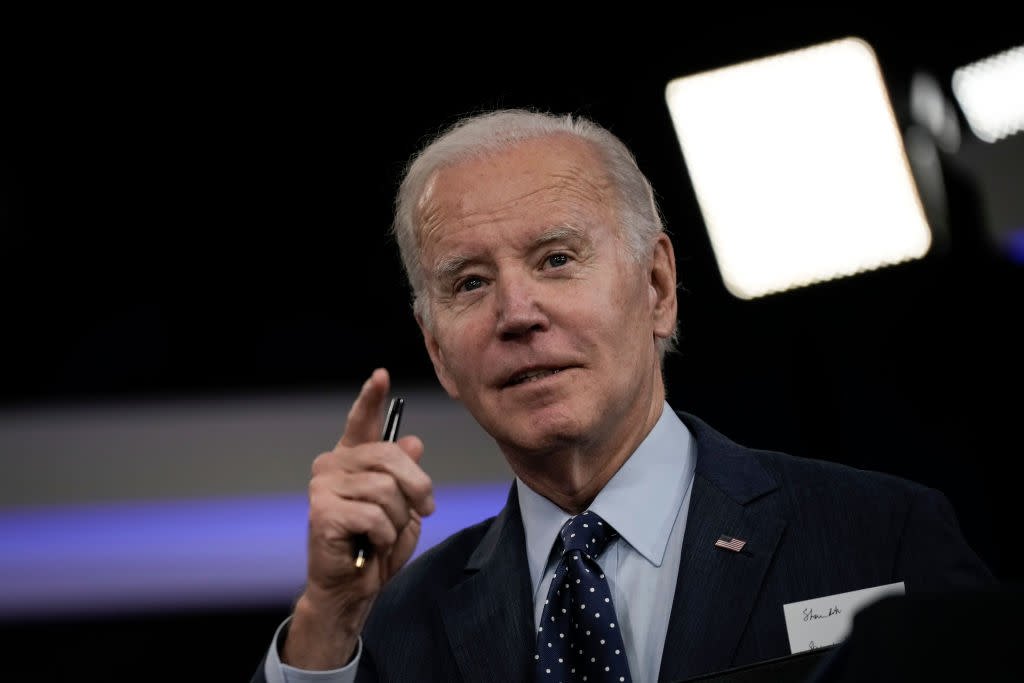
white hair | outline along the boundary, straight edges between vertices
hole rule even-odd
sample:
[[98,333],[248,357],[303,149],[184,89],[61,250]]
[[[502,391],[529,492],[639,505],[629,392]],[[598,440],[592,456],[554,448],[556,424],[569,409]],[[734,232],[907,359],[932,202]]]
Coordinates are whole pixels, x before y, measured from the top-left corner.
[[[409,160],[395,199],[395,213],[392,229],[411,288],[415,313],[430,327],[429,290],[420,259],[419,228],[417,224],[417,209],[429,182],[438,170],[468,160],[482,158],[505,150],[521,142],[554,135],[567,134],[590,143],[601,158],[617,195],[625,245],[632,257],[639,263],[647,263],[652,255],[657,236],[665,230],[650,182],[640,170],[632,153],[618,137],[594,122],[579,116],[554,114],[522,109],[503,109],[465,117],[443,131]],[[657,340],[661,357],[676,347],[678,332],[677,326],[669,338]]]

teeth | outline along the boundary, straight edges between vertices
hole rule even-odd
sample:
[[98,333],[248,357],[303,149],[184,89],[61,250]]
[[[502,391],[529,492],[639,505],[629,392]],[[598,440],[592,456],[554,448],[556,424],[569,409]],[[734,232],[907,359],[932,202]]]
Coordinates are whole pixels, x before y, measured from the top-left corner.
[[509,383],[512,385],[535,381],[561,371],[561,369],[555,369],[553,370],[540,370],[528,373],[516,377]]

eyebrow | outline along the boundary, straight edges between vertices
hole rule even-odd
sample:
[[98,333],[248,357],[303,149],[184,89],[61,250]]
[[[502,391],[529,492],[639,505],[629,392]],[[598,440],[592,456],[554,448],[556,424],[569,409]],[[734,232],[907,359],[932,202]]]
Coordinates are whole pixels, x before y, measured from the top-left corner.
[[440,258],[433,270],[434,276],[436,280],[446,280],[461,270],[471,259],[460,256],[448,256]]
[[[576,239],[583,240],[587,237],[584,231],[569,225],[563,225],[544,232],[534,239],[530,249],[553,242],[566,239]],[[433,269],[433,273],[436,279],[441,280],[449,278],[457,273],[469,263],[475,260],[465,256],[453,255],[440,258]]]
[[585,232],[573,226],[564,225],[542,233],[534,242],[535,247],[555,241],[571,238],[582,240],[585,238]]

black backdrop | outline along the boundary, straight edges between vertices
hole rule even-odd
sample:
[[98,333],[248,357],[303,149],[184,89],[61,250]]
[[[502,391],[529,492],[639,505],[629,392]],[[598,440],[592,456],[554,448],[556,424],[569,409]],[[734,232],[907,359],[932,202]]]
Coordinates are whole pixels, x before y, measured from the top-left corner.
[[[397,174],[420,140],[464,112],[494,106],[530,106],[585,114],[608,126],[631,146],[656,189],[676,247],[681,285],[682,350],[666,367],[670,398],[742,442],[901,474],[938,487],[950,494],[970,541],[1003,579],[1019,581],[1022,569],[1011,538],[1017,527],[1016,480],[1006,474],[1019,454],[1022,269],[995,252],[983,239],[983,214],[972,179],[947,160],[953,219],[950,242],[921,261],[754,302],[735,301],[721,284],[664,103],[664,85],[674,77],[849,35],[864,37],[878,53],[900,121],[906,123],[905,90],[910,72],[922,67],[944,78],[957,65],[1015,45],[1015,37],[988,25],[960,35],[961,21],[919,24],[851,11],[847,17],[750,17],[738,13],[709,25],[680,14],[574,24],[528,19],[466,33],[444,20],[402,28],[357,16],[68,16],[37,24],[14,51],[7,99],[15,116],[5,123],[2,286],[5,293],[2,397],[5,405],[330,388],[361,381],[378,364],[407,379],[434,380],[411,315],[398,258],[386,235]],[[288,605],[268,605],[265,612],[155,615],[146,620],[7,626],[0,641],[35,662],[59,642],[65,666],[101,647],[116,664],[147,665],[188,654],[201,655],[232,680],[247,677]]]

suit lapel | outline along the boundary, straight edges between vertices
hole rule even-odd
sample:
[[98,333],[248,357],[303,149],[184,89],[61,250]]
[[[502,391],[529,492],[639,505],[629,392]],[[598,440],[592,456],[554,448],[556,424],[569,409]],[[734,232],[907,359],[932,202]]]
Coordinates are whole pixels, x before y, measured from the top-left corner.
[[[659,677],[660,681],[677,681],[699,674],[728,668],[758,596],[761,585],[786,523],[756,512],[749,503],[775,489],[775,483],[751,457],[742,455],[737,447],[691,416],[681,415],[697,440],[698,458],[675,592]],[[724,534],[745,540],[746,544],[739,553],[717,547],[714,542]]]
[[[745,451],[691,415],[680,415],[697,440],[698,457],[678,576],[658,681],[677,681],[699,674],[728,668],[758,596],[765,575],[786,522],[758,513],[752,502],[776,489],[775,481]],[[521,515],[514,484],[506,504],[466,564],[466,579],[452,588],[441,605],[444,628],[464,681],[494,680],[533,681],[534,628],[533,605]],[[713,545],[722,533],[747,541],[738,554]]]
[[533,679],[533,610],[530,576],[525,553],[525,536],[514,484],[506,505],[488,531],[466,565],[467,578],[450,590],[441,608],[446,632],[464,681],[504,680],[524,681]]

